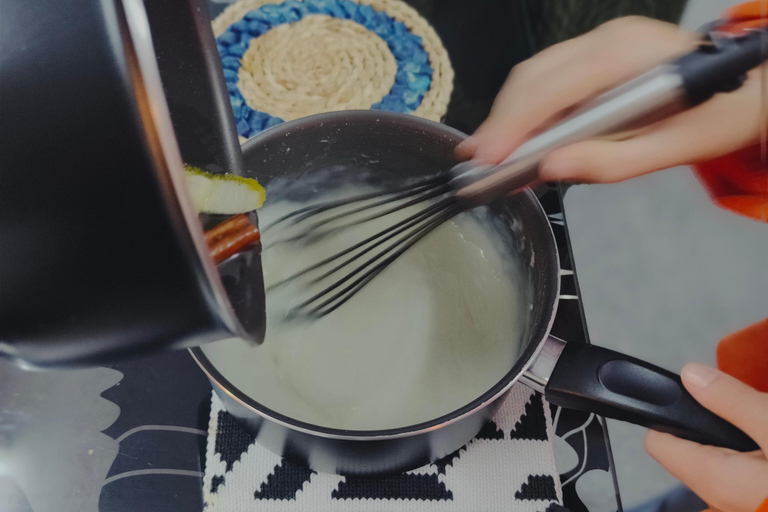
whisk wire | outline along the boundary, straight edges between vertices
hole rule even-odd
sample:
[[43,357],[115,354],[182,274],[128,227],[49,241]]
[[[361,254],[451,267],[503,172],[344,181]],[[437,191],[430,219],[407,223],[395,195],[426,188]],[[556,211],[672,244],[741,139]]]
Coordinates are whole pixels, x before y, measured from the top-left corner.
[[[448,192],[451,188],[447,185],[436,188],[429,189],[420,195],[391,208],[378,212],[332,228],[313,236],[324,236],[337,231],[358,225],[381,218],[414,205],[440,196]],[[323,226],[328,224],[333,221],[347,217],[368,209],[368,207],[364,207],[350,212],[345,212],[328,219],[324,219],[309,226],[304,232],[304,236],[318,231]],[[385,200],[382,205],[393,201],[391,200]]]
[[[332,222],[341,218],[405,199],[439,187],[446,187],[447,183],[430,183],[418,184],[392,197],[385,197],[379,200],[329,217],[314,224],[313,229]],[[292,223],[296,224],[310,217],[341,206],[335,206],[328,208],[322,205],[318,211],[309,212],[296,218]]]
[[[440,210],[433,214],[425,224],[398,240],[370,259],[334,283],[293,308],[289,313],[289,317],[303,316],[318,318],[329,314],[345,303],[407,250],[436,228],[454,216],[461,211],[455,198],[446,198]],[[302,310],[325,297],[371,265],[389,253],[396,250],[383,260],[368,270],[350,284],[307,311]]]
[[[318,289],[326,279],[331,283],[288,311],[288,317],[318,318],[333,312],[348,301],[406,251],[442,224],[460,212],[463,208],[453,193],[446,174],[387,190],[363,194],[348,198],[312,205],[292,212],[279,218],[262,230],[266,231],[287,220],[299,232],[276,240],[270,245],[294,242],[311,243],[336,232],[397,213],[424,202],[427,206],[415,213],[405,212],[397,222],[337,252],[321,261],[304,268],[267,288],[268,291],[306,276],[301,286]],[[331,210],[353,205],[336,213]],[[330,278],[336,274],[340,275],[334,282]],[[313,219],[327,212],[331,214]]]
[[[413,219],[406,225],[396,229],[392,232],[374,244],[319,276],[312,281],[313,284],[318,282],[332,275],[354,261],[376,248],[419,223],[426,217],[437,213],[450,207],[454,203],[450,198],[445,200],[408,219]],[[377,238],[382,236],[393,230],[393,228],[389,228],[374,235]],[[379,258],[372,258],[373,261]]]
[[[300,209],[295,210],[277,219],[265,227],[261,229],[262,234],[273,227],[289,219],[301,216],[301,220],[296,220],[297,223],[310,217],[330,210],[359,202],[386,196],[390,196],[402,192],[410,192],[416,189],[413,195],[421,191],[425,188],[438,185],[445,185],[448,179],[443,175],[407,185],[397,188],[357,195],[352,197],[308,206]],[[386,201],[395,201],[397,198],[390,198]]]
[[388,241],[419,223],[425,218],[450,206],[453,202],[447,198],[418,213],[414,214],[386,229],[382,230],[371,236],[317,263],[305,268],[274,284],[267,287],[267,291],[288,283],[343,257],[381,238],[378,242],[369,246],[325,273],[310,282],[315,283],[329,276]]

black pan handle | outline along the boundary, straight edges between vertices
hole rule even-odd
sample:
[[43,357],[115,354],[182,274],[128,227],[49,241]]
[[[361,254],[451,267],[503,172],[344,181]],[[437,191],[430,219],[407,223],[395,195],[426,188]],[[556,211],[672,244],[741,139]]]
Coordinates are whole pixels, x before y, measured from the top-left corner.
[[633,423],[700,443],[728,448],[744,452],[758,449],[757,444],[741,430],[703,407],[685,390],[679,375],[638,359],[608,349],[582,343],[567,343],[551,338],[546,343],[565,343],[554,351],[561,351],[555,362],[544,388],[545,397],[550,403],[567,408],[592,412],[603,416]]

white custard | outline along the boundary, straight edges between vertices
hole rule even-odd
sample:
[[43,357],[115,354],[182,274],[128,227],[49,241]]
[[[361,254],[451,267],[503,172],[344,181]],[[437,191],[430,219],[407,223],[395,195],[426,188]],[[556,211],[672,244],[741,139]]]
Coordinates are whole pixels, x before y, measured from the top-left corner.
[[[292,418],[323,427],[359,430],[376,430],[402,427],[428,421],[456,410],[485,393],[506,374],[517,357],[521,341],[520,284],[516,281],[513,263],[482,212],[458,214],[407,251],[349,301],[329,315],[313,321],[286,320],[286,312],[310,295],[301,283],[293,283],[267,292],[267,334],[262,346],[251,346],[238,339],[207,344],[202,350],[212,363],[234,386],[264,406]],[[263,234],[263,268],[268,286],[396,222],[405,212],[343,230],[309,245],[274,243],[288,232],[277,226]],[[268,206],[259,213],[262,225],[304,205],[283,202]],[[340,198],[357,191],[346,189]],[[317,199],[333,200],[336,194]]]

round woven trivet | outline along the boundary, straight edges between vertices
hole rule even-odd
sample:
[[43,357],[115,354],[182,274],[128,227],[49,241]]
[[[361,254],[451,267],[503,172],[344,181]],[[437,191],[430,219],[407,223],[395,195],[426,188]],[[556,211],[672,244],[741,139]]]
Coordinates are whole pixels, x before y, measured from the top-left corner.
[[279,4],[272,0],[243,0],[228,7],[212,22],[240,135],[249,137],[268,127],[283,121],[328,111],[370,108],[403,112],[438,121],[445,115],[453,85],[453,73],[447,53],[434,30],[415,10],[400,0],[287,0]]

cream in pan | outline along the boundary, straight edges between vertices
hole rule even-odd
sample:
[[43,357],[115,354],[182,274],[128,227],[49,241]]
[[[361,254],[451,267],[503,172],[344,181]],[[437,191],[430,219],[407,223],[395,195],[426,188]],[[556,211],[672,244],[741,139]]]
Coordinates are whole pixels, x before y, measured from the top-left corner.
[[[240,340],[226,340],[204,346],[202,350],[219,372],[241,391],[268,408],[295,419],[320,426],[356,430],[376,430],[403,427],[427,421],[452,412],[480,396],[504,376],[518,356],[523,328],[519,318],[522,296],[510,254],[489,225],[484,210],[460,214],[415,245],[338,310],[315,321],[286,320],[286,312],[309,294],[302,283],[294,283],[267,292],[267,330],[264,345],[253,347]],[[335,233],[309,245],[275,243],[290,234],[290,229],[277,227],[264,233],[263,269],[267,287],[289,275],[371,235],[397,221],[392,215]],[[304,205],[284,201],[264,208],[260,213],[261,226]],[[347,188],[343,192],[316,198],[320,201],[362,192]]]

